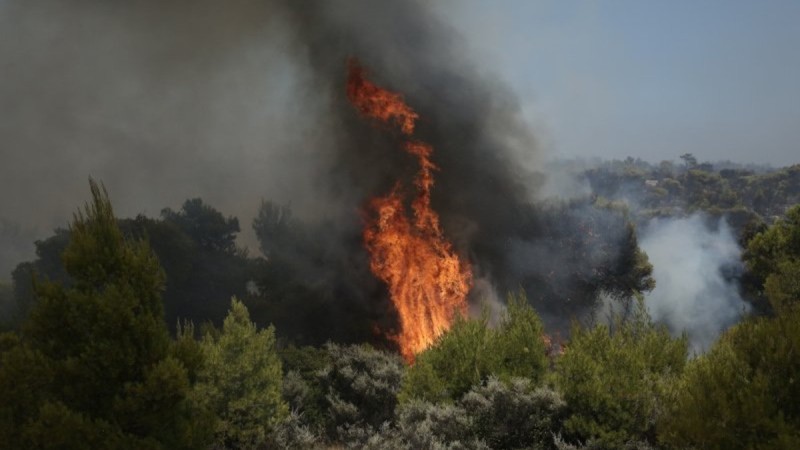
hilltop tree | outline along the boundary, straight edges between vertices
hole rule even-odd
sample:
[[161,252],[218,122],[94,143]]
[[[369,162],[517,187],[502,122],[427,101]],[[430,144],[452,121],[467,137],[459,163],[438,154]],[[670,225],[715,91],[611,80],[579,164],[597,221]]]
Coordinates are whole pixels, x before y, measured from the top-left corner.
[[697,166],[698,161],[696,157],[692,154],[690,153],[686,153],[681,155],[680,156],[680,160],[681,158],[684,162],[687,168],[692,168],[696,166]]
[[164,284],[164,273],[146,242],[127,240],[118,226],[105,189],[90,180],[92,202],[74,216],[68,245],[62,256],[64,268],[72,282],[69,286],[49,281],[34,284],[37,303],[18,335],[6,335],[0,341],[0,442],[15,448],[196,448],[203,446],[208,417],[190,401],[190,379],[198,363],[183,359],[191,353],[173,346],[163,319],[161,296]]

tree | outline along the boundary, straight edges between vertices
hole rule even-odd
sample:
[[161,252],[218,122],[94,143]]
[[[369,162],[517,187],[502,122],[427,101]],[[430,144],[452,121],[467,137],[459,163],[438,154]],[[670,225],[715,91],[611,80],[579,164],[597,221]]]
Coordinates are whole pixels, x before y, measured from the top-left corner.
[[33,284],[37,302],[18,336],[4,337],[0,362],[0,441],[17,448],[83,448],[87,445],[110,448],[196,448],[203,445],[205,425],[198,422],[206,417],[190,400],[189,371],[173,350],[164,321],[160,295],[164,284],[164,274],[146,242],[126,240],[118,226],[106,190],[90,179],[92,202],[74,216],[69,235],[69,242],[62,256],[64,269],[72,282],[69,286],[49,281]]
[[[219,325],[226,315],[231,297],[247,295],[247,283],[252,280],[254,263],[243,251],[235,247],[235,234],[238,229],[238,220],[231,218],[225,219],[222,214],[199,199],[187,200],[180,212],[165,210],[163,219],[153,219],[140,215],[132,219],[121,219],[117,221],[124,236],[132,240],[146,240],[155,254],[169,281],[163,293],[164,310],[168,326],[173,327],[181,320],[191,320],[197,323],[209,321]],[[56,281],[68,286],[72,281],[63,266],[61,256],[70,241],[70,230],[57,229],[52,237],[36,242],[36,260],[19,264],[13,274],[15,294],[19,316],[25,317],[34,303],[33,279]]]
[[397,402],[397,394],[403,374],[403,363],[397,354],[377,350],[368,345],[341,346],[336,344],[329,343],[324,346],[328,354],[329,364],[317,374],[321,385],[325,388],[325,404],[328,417],[324,425],[329,439],[344,441],[348,432],[353,429],[372,430],[378,429],[383,423],[393,419]]
[[751,275],[755,278],[770,302],[773,310],[778,311],[800,302],[800,255],[800,205],[796,205],[787,211],[786,219],[780,219],[767,229],[755,235],[749,242],[743,258]]
[[675,388],[675,396],[659,427],[659,434],[662,441],[677,448],[695,447],[713,450],[762,449],[779,449],[800,448],[800,355],[800,308],[795,308],[775,318],[754,318],[735,326],[722,336],[710,352],[691,361]]
[[164,221],[175,223],[193,239],[203,247],[208,249],[232,254],[238,251],[235,242],[236,235],[240,230],[238,219],[234,217],[225,218],[221,213],[203,202],[199,197],[184,202],[180,211],[175,212],[168,208],[164,209],[161,214]]
[[686,153],[679,156],[684,161],[687,168],[692,168],[696,166],[698,162],[696,158],[693,154],[689,153]]
[[510,296],[505,313],[495,329],[489,327],[485,315],[478,319],[458,318],[450,330],[445,333],[428,349],[418,355],[415,364],[407,370],[399,398],[404,402],[414,399],[433,401],[457,399],[471,388],[485,381],[492,374],[506,381],[514,377],[525,377],[537,384],[543,376],[548,363],[544,339],[544,328],[537,314],[527,302],[523,293]]
[[217,337],[207,333],[202,342],[206,363],[199,372],[195,395],[199,403],[209,408],[219,419],[214,430],[215,443],[222,448],[255,449],[264,444],[271,429],[287,415],[289,409],[281,397],[282,370],[275,346],[274,328],[259,330],[250,319],[247,308],[235,298],[231,302],[231,308]]
[[386,448],[407,450],[420,449],[509,449],[555,450],[554,435],[559,434],[565,404],[557,392],[547,388],[534,388],[529,379],[515,378],[505,381],[490,377],[486,382],[474,387],[463,396],[452,403],[433,403],[417,400],[400,405],[397,409],[393,423],[386,423],[378,429],[364,430],[352,430],[346,437],[351,448],[381,449]]
[[666,398],[671,379],[682,372],[687,356],[687,341],[685,337],[673,339],[665,328],[652,325],[640,299],[630,318],[624,318],[619,315],[613,318],[610,325],[600,324],[590,329],[574,326],[565,352],[558,363],[556,375],[557,384],[567,404],[567,418],[564,425],[566,436],[575,441],[592,441],[600,448],[616,449],[631,441],[643,441],[655,442],[655,424]]
[[1,281],[0,282],[0,332],[7,331],[12,328],[13,323],[17,317],[17,311],[15,306],[12,286]]
[[797,378],[800,368],[800,249],[800,206],[796,206],[788,211],[786,219],[780,220],[751,240],[744,256],[752,275],[762,280],[765,292],[773,308],[774,316],[750,318],[727,331],[707,354],[692,361],[675,389],[676,394],[661,425],[661,440],[677,447],[694,446],[711,449],[739,449],[756,448],[771,449],[798,448],[800,441],[800,385]]

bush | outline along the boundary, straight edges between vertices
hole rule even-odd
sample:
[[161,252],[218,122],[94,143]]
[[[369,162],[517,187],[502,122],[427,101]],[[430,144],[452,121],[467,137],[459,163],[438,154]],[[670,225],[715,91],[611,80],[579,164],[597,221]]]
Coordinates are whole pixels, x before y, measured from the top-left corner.
[[556,376],[558,385],[567,403],[568,416],[565,422],[565,436],[573,441],[591,442],[598,448],[620,448],[628,442],[636,441],[655,442],[656,421],[663,410],[670,383],[683,372],[687,356],[687,341],[685,337],[674,340],[664,328],[653,326],[640,300],[630,319],[624,319],[619,316],[613,319],[611,325],[599,325],[591,329],[573,328],[571,340],[558,364]]
[[330,343],[325,346],[329,359],[329,365],[317,373],[319,384],[325,388],[325,404],[327,412],[324,429],[330,439],[337,440],[343,431],[351,427],[370,427],[377,430],[384,423],[392,420],[397,402],[397,395],[404,368],[403,362],[396,354],[379,351],[367,345],[357,346],[342,346]]
[[416,363],[408,369],[399,398],[402,403],[415,399],[431,401],[457,400],[471,388],[485,382],[492,374],[508,381],[511,377],[527,377],[535,383],[540,381],[548,364],[544,339],[544,330],[538,315],[527,303],[522,294],[510,296],[505,315],[496,329],[489,328],[486,315],[478,319],[457,319],[450,330],[440,336],[434,345],[417,356]]
[[417,400],[412,400],[398,407],[395,424],[385,423],[380,427],[349,427],[340,435],[350,448],[439,449],[555,449],[554,435],[559,430],[565,404],[556,392],[544,388],[533,389],[529,380],[516,378],[503,382],[492,376],[485,385],[475,387],[455,403],[433,403]]
[[554,448],[553,435],[560,430],[563,414],[566,404],[557,392],[544,388],[532,389],[530,380],[515,378],[506,383],[491,377],[485,385],[474,388],[461,399],[460,404],[473,420],[474,434],[493,448],[503,448],[550,449]]
[[776,318],[752,319],[736,326],[723,335],[709,353],[690,362],[676,389],[676,395],[669,414],[661,421],[660,437],[663,441],[677,447],[696,446],[708,449],[736,449],[759,448],[767,449],[800,448],[800,357],[797,352],[800,347],[800,309],[794,309]]

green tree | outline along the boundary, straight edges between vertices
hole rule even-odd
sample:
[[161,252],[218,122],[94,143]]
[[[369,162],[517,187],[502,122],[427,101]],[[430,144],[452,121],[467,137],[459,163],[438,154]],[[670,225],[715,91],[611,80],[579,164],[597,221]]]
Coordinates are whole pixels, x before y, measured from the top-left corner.
[[213,411],[219,419],[214,430],[215,443],[223,448],[246,449],[259,448],[265,441],[270,430],[288,414],[288,407],[281,397],[282,370],[275,346],[274,328],[259,330],[250,319],[247,308],[235,297],[231,303],[231,309],[223,324],[222,331],[216,336],[207,333],[202,342],[206,363],[199,373],[195,393],[198,402]]
[[601,324],[589,329],[575,325],[565,352],[558,363],[556,376],[557,384],[567,403],[567,418],[564,425],[567,438],[580,441],[590,441],[600,448],[616,449],[631,441],[655,441],[655,424],[666,398],[671,379],[682,372],[687,358],[687,341],[685,337],[673,339],[664,328],[652,325],[640,299],[631,317],[625,318],[619,315],[613,318],[610,325]]
[[197,448],[204,444],[204,426],[197,422],[203,416],[190,400],[189,371],[172,350],[172,344],[164,321],[160,295],[164,284],[164,276],[156,258],[145,241],[126,240],[117,224],[106,190],[91,180],[92,202],[74,216],[68,245],[62,256],[64,269],[73,282],[68,286],[50,281],[33,284],[37,302],[18,336],[4,337],[0,362],[0,441],[13,448],[84,448],[88,445],[107,448]]
[[[164,312],[168,326],[173,326],[181,320],[191,320],[197,323],[212,322],[220,326],[227,312],[231,296],[247,296],[247,283],[253,279],[254,260],[248,258],[246,252],[235,247],[235,235],[238,229],[238,222],[233,218],[226,219],[222,214],[199,199],[193,199],[184,203],[184,207],[178,212],[167,210],[162,213],[163,219],[153,219],[140,215],[132,219],[121,219],[117,221],[125,237],[132,240],[146,240],[156,255],[169,281],[163,293]],[[72,282],[62,264],[62,255],[70,239],[70,231],[59,229],[49,238],[36,242],[36,260],[19,264],[13,273],[16,307],[19,316],[25,317],[34,303],[33,278],[58,282],[68,285]]]
[[660,428],[661,440],[678,448],[689,446],[711,449],[779,449],[800,447],[800,318],[800,212],[800,205],[788,210],[787,217],[752,238],[744,255],[751,273],[763,281],[764,290],[776,316],[752,318],[728,330],[708,353],[692,361],[675,389],[676,395]]
[[751,239],[743,256],[749,271],[761,286],[773,309],[778,312],[800,302],[800,205],[796,205],[787,211],[786,219],[780,219],[767,229],[757,234]]
[[510,296],[505,313],[496,329],[489,327],[486,316],[476,319],[458,318],[450,330],[441,336],[434,345],[417,356],[415,364],[409,368],[405,376],[400,396],[402,403],[415,398],[432,401],[458,398],[474,386],[486,380],[492,374],[506,381],[513,377],[525,377],[536,383],[540,381],[548,364],[544,339],[544,330],[541,321],[522,293]]
[[775,318],[755,318],[742,323],[729,330],[708,353],[691,361],[675,389],[676,395],[659,428],[660,440],[677,448],[695,447],[712,450],[763,449],[789,449],[800,448],[800,348],[800,309],[796,308]]

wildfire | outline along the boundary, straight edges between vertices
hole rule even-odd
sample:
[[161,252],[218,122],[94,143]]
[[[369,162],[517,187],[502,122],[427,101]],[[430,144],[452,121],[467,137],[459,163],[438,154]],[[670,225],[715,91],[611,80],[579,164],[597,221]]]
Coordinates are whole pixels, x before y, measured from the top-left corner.
[[433,173],[439,168],[430,160],[433,150],[429,144],[412,139],[417,115],[403,100],[399,94],[380,88],[365,78],[365,70],[351,59],[347,84],[347,96],[356,109],[365,116],[387,124],[394,124],[405,137],[404,150],[418,159],[419,169],[414,180],[416,195],[411,202],[413,217],[409,217],[402,183],[398,182],[389,194],[370,200],[370,208],[374,213],[365,226],[364,235],[365,246],[369,253],[371,271],[380,279],[387,283],[391,299],[399,314],[401,330],[395,338],[405,359],[412,363],[415,355],[433,343],[435,339],[450,327],[457,314],[465,314],[467,307],[466,297],[472,285],[472,274],[469,264],[459,258],[443,235],[438,214],[431,208],[431,193],[434,183]]

